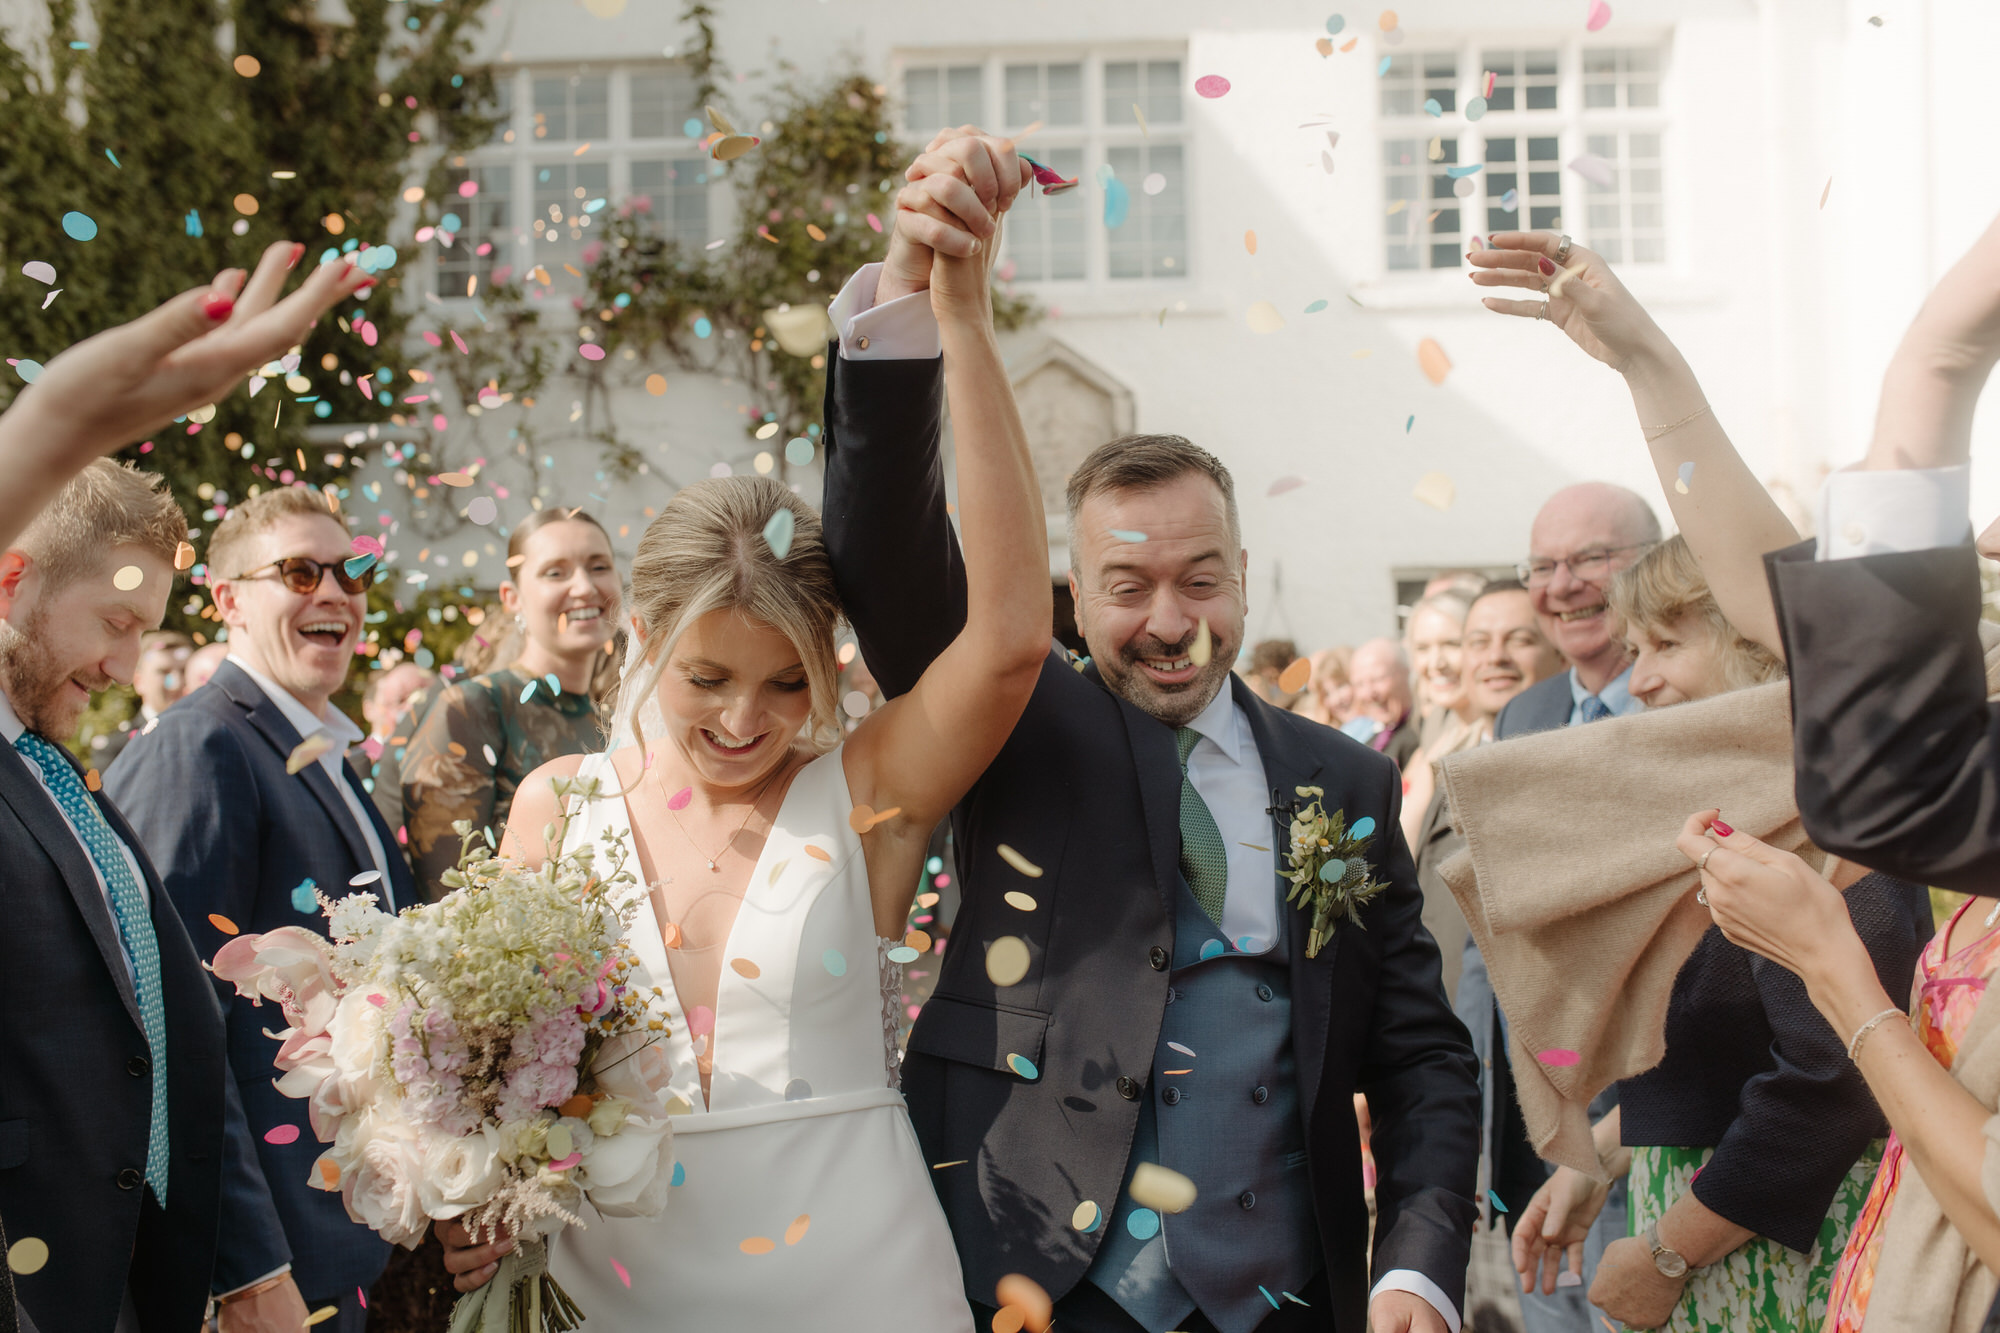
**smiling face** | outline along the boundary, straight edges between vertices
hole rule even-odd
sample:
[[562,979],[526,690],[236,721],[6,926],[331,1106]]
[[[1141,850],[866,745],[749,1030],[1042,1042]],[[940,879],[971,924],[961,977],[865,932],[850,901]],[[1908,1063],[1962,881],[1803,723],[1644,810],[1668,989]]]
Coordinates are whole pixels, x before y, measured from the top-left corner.
[[1538,513],[1531,532],[1529,563],[1560,561],[1546,576],[1530,576],[1530,591],[1545,634],[1577,669],[1587,688],[1596,689],[1617,674],[1624,661],[1624,645],[1615,637],[1606,594],[1613,577],[1637,558],[1644,544],[1659,536],[1642,501],[1626,490],[1598,483],[1588,483],[1560,490]]
[[1456,708],[1463,701],[1462,666],[1462,626],[1458,618],[1437,604],[1419,605],[1412,615],[1408,630],[1409,648],[1415,674],[1421,683],[1426,704],[1433,707]]
[[1725,650],[1710,621],[1697,609],[1665,625],[1627,625],[1625,642],[1634,659],[1629,689],[1649,710],[1709,697],[1729,690]]
[[520,552],[521,560],[499,592],[507,612],[521,616],[527,638],[553,657],[575,659],[599,651],[614,637],[620,598],[619,577],[608,538],[596,524],[575,520],[549,522],[528,535]]
[[[1070,583],[1078,624],[1103,680],[1115,693],[1169,725],[1184,725],[1200,713],[1224,686],[1243,641],[1245,554],[1232,532],[1222,491],[1208,476],[1190,471],[1161,484],[1138,490],[1100,490],[1081,502],[1071,534],[1073,561]],[[1190,656],[1203,620],[1208,626],[1212,652],[1207,664],[1196,665]]]
[[1409,716],[1413,702],[1410,683],[1410,669],[1394,640],[1376,638],[1357,647],[1350,663],[1350,677],[1353,688],[1353,704],[1357,713],[1373,718],[1385,728],[1396,728]]
[[812,714],[812,700],[806,670],[797,647],[783,633],[735,607],[710,612],[688,624],[675,643],[656,692],[667,734],[704,784],[725,790],[745,788],[763,780],[783,761]]
[[155,712],[162,711],[181,696],[184,664],[191,651],[186,645],[165,642],[147,649],[142,654],[133,681],[133,687],[143,703]]
[[[51,592],[43,586],[39,570],[16,550],[0,554],[0,681],[18,717],[33,733],[60,742],[73,734],[93,692],[132,680],[139,660],[141,636],[161,624],[174,575],[169,562],[139,547],[123,545],[112,548],[100,563]],[[138,567],[143,577],[136,588],[124,592],[114,586],[113,573],[128,566]]]
[[1469,609],[1464,629],[1464,677],[1467,700],[1480,716],[1495,717],[1507,703],[1531,686],[1563,669],[1563,659],[1543,634],[1529,592],[1510,589],[1480,597]]
[[268,677],[316,712],[324,709],[328,697],[342,685],[361,634],[366,607],[365,593],[343,593],[331,569],[325,570],[312,593],[293,592],[270,564],[279,560],[302,556],[338,568],[352,553],[345,527],[329,515],[284,513],[243,543],[239,568],[221,573],[251,577],[222,577],[212,586],[217,609],[230,630],[229,653]]

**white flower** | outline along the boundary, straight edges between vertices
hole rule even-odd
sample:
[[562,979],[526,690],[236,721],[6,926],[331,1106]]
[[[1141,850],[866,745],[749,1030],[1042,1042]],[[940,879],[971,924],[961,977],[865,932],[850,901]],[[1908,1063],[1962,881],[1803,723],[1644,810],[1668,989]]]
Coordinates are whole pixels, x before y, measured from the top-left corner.
[[663,1117],[657,1120],[629,1119],[618,1133],[599,1137],[574,1172],[592,1203],[606,1216],[640,1217],[657,1215],[664,1208],[671,1179],[672,1133],[670,1121]]
[[422,1241],[428,1221],[422,1202],[420,1185],[424,1177],[424,1158],[420,1142],[407,1126],[374,1120],[374,1132],[361,1135],[360,1150],[353,1166],[343,1170],[343,1192],[349,1217],[372,1228],[386,1240],[413,1250]]
[[469,1135],[454,1137],[434,1132],[427,1134],[424,1141],[424,1175],[427,1211],[433,1218],[450,1219],[486,1202],[501,1185],[505,1172],[500,1156],[501,1137],[498,1127],[488,1122]]

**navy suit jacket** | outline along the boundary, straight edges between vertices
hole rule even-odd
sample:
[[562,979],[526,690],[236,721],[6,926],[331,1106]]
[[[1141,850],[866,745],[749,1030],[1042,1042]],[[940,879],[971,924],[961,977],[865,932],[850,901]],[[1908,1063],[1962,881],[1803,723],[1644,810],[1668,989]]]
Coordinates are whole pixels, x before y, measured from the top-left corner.
[[[152,730],[133,739],[106,776],[106,789],[136,827],[201,955],[210,959],[228,938],[209,919],[219,914],[247,933],[299,925],[325,934],[327,924],[317,905],[297,907],[293,892],[308,879],[335,899],[349,892],[349,879],[376,868],[353,817],[320,763],[310,763],[296,775],[286,773],[286,760],[302,739],[276,703],[237,665],[225,661],[208,684],[166,710]],[[330,1299],[372,1285],[387,1261],[389,1245],[347,1215],[341,1198],[309,1183],[322,1148],[309,1129],[304,1102],[275,1090],[277,1043],[263,1033],[283,1026],[281,1013],[235,995],[233,985],[216,983],[227,1009],[228,1053],[268,1184],[294,1256],[294,1277],[307,1299]],[[392,884],[370,886],[391,909],[418,901],[406,859],[349,764],[346,773],[388,856]],[[303,1131],[290,1144],[271,1144],[264,1135],[281,1124]]]
[[[169,1177],[165,1207],[148,1206],[142,1182],[149,1140],[153,1062],[114,918],[82,844],[14,746],[0,745],[0,1039],[0,1214],[13,1241],[35,1236],[48,1244],[49,1260],[39,1272],[13,1279],[25,1326],[67,1333],[112,1333],[128,1283],[145,1333],[187,1333],[199,1324],[209,1291],[240,1287],[290,1260],[225,1064],[222,1014],[192,945],[137,836],[102,792],[95,799],[110,826],[135,853],[149,890],[167,1023]],[[239,1201],[218,1244],[218,1221],[225,1192]]]
[[1567,725],[1575,703],[1571,683],[1574,670],[1566,670],[1532,686],[1507,704],[1495,718],[1495,739],[1499,740],[1556,729]]

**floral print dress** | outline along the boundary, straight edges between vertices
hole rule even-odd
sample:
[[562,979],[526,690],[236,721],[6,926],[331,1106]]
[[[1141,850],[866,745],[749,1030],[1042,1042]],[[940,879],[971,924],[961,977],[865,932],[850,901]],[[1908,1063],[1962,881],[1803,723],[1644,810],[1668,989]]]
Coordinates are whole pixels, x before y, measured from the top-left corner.
[[[1990,929],[1954,954],[1947,954],[1961,919],[1973,905],[1988,906],[1976,897],[1961,905],[1942,932],[1928,945],[1919,959],[1915,1028],[1926,1048],[1946,1070],[1952,1067],[1959,1043],[1980,1002],[1990,977],[2000,968],[2000,930]],[[1840,1261],[1823,1333],[1861,1333],[1890,1210],[1908,1161],[1900,1141],[1892,1134],[1857,1224]]]

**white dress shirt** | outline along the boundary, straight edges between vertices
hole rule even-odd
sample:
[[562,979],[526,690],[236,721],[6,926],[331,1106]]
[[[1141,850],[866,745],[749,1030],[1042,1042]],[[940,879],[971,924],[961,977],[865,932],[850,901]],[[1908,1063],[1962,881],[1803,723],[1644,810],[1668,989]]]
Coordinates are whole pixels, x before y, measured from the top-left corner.
[[[1596,697],[1609,711],[1610,716],[1623,717],[1644,711],[1644,704],[1631,695],[1629,687],[1632,667],[1628,665],[1621,673],[1598,691]],[[1573,668],[1568,673],[1572,698],[1572,708],[1567,725],[1579,725],[1584,721],[1583,712],[1584,700],[1591,695],[1582,685]]]
[[[1262,763],[1248,726],[1227,685],[1189,725],[1203,737],[1189,753],[1188,777],[1211,811],[1228,851],[1228,877],[1222,927],[1231,944],[1251,953],[1268,950],[1276,939],[1278,902],[1272,839],[1278,836],[1267,812],[1270,796]],[[840,355],[849,360],[928,359],[940,355],[941,341],[928,292],[915,292],[877,307],[874,300],[882,265],[866,264],[851,277],[829,309],[839,339]],[[1371,1300],[1385,1290],[1414,1293],[1437,1310],[1454,1333],[1462,1325],[1458,1309],[1431,1279],[1414,1269],[1386,1272],[1371,1292]]]
[[[50,787],[38,763],[30,755],[16,751],[44,790],[83,850],[115,926],[118,918],[111,902],[109,886],[82,837]],[[11,748],[26,730],[4,691],[0,689],[0,735]],[[132,849],[119,837],[119,845],[140,893],[150,909],[150,892],[147,879]],[[121,932],[114,930],[131,980],[136,984],[136,968]]]
[[317,759],[339,793],[366,844],[375,867],[382,878],[377,896],[387,900],[392,882],[383,845],[344,768],[347,749],[362,740],[361,730],[344,714],[329,703],[322,714],[315,716],[302,702],[270,678],[247,664],[242,658],[233,655],[228,659],[247,675],[281,711],[303,740],[324,732],[333,743]]
[[1969,464],[1940,469],[1840,471],[1828,476],[1819,497],[1817,559],[1828,560],[1929,549],[1959,544],[1968,537],[1970,498]]

